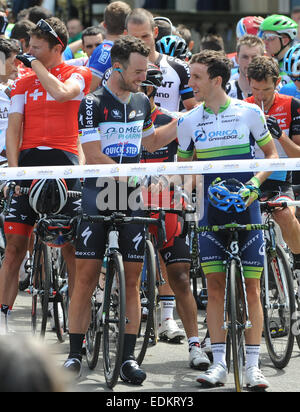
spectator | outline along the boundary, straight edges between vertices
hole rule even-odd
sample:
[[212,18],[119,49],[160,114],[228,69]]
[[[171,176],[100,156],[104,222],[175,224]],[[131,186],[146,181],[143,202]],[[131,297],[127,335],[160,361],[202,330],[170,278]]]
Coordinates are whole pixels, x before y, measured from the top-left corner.
[[78,18],[73,18],[69,20],[68,20],[66,25],[68,30],[69,36],[69,44],[80,39],[82,34],[83,26],[81,22]]
[[34,339],[30,338],[2,336],[0,338],[0,392],[51,392],[65,392],[69,390],[66,379],[62,371],[57,372],[48,350]]

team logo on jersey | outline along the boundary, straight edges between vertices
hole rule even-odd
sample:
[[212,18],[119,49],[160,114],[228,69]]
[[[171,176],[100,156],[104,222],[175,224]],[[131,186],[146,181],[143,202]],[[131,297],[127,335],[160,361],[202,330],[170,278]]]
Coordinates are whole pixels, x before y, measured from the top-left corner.
[[132,119],[136,117],[136,111],[134,110],[132,111],[131,111],[128,117],[130,119]]
[[116,157],[121,156],[130,157],[134,157],[138,155],[139,151],[137,146],[133,144],[126,142],[123,143],[125,144],[116,144],[110,145],[104,148],[103,153],[110,157]]
[[112,117],[116,119],[122,119],[122,113],[117,109],[113,109],[111,112]]

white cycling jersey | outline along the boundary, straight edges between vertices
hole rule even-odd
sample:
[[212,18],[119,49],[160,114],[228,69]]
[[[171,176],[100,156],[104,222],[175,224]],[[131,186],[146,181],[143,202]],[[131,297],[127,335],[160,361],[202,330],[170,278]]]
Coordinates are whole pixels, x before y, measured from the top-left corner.
[[207,109],[203,103],[185,114],[178,121],[177,135],[179,143],[178,156],[182,158],[191,158],[195,149],[198,160],[250,159],[255,157],[255,141],[261,147],[268,143],[272,138],[266,124],[265,118],[261,109],[256,105],[252,105],[246,102],[235,99],[228,98],[226,104],[220,108],[219,112],[216,116],[208,107]]
[[155,64],[160,67],[163,75],[163,79],[161,87],[158,88],[154,99],[157,106],[165,108],[171,112],[175,112],[179,111],[180,100],[183,101],[187,99],[193,98],[193,90],[188,85],[190,77],[190,72],[188,63],[176,58],[168,56],[169,55],[160,54]]

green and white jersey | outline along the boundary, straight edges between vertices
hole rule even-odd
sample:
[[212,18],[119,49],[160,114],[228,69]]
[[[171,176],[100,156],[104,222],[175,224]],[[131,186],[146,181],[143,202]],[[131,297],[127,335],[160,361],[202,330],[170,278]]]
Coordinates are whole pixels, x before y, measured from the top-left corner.
[[272,138],[266,124],[264,115],[260,108],[256,105],[252,105],[240,100],[228,98],[226,104],[220,108],[219,113],[216,115],[203,103],[187,113],[178,120],[177,135],[179,143],[178,156],[182,158],[191,158],[195,149],[198,160],[251,159],[255,157],[255,153],[254,149],[255,141],[261,147],[268,143]]

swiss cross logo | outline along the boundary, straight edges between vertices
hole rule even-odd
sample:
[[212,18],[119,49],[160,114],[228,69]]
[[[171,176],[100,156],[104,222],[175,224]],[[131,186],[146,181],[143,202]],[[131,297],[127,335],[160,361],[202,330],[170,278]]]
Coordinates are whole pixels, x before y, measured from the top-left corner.
[[43,96],[44,93],[43,92],[39,92],[39,89],[35,89],[33,93],[29,94],[29,97],[33,97],[31,98],[35,101],[37,101],[40,96]]

